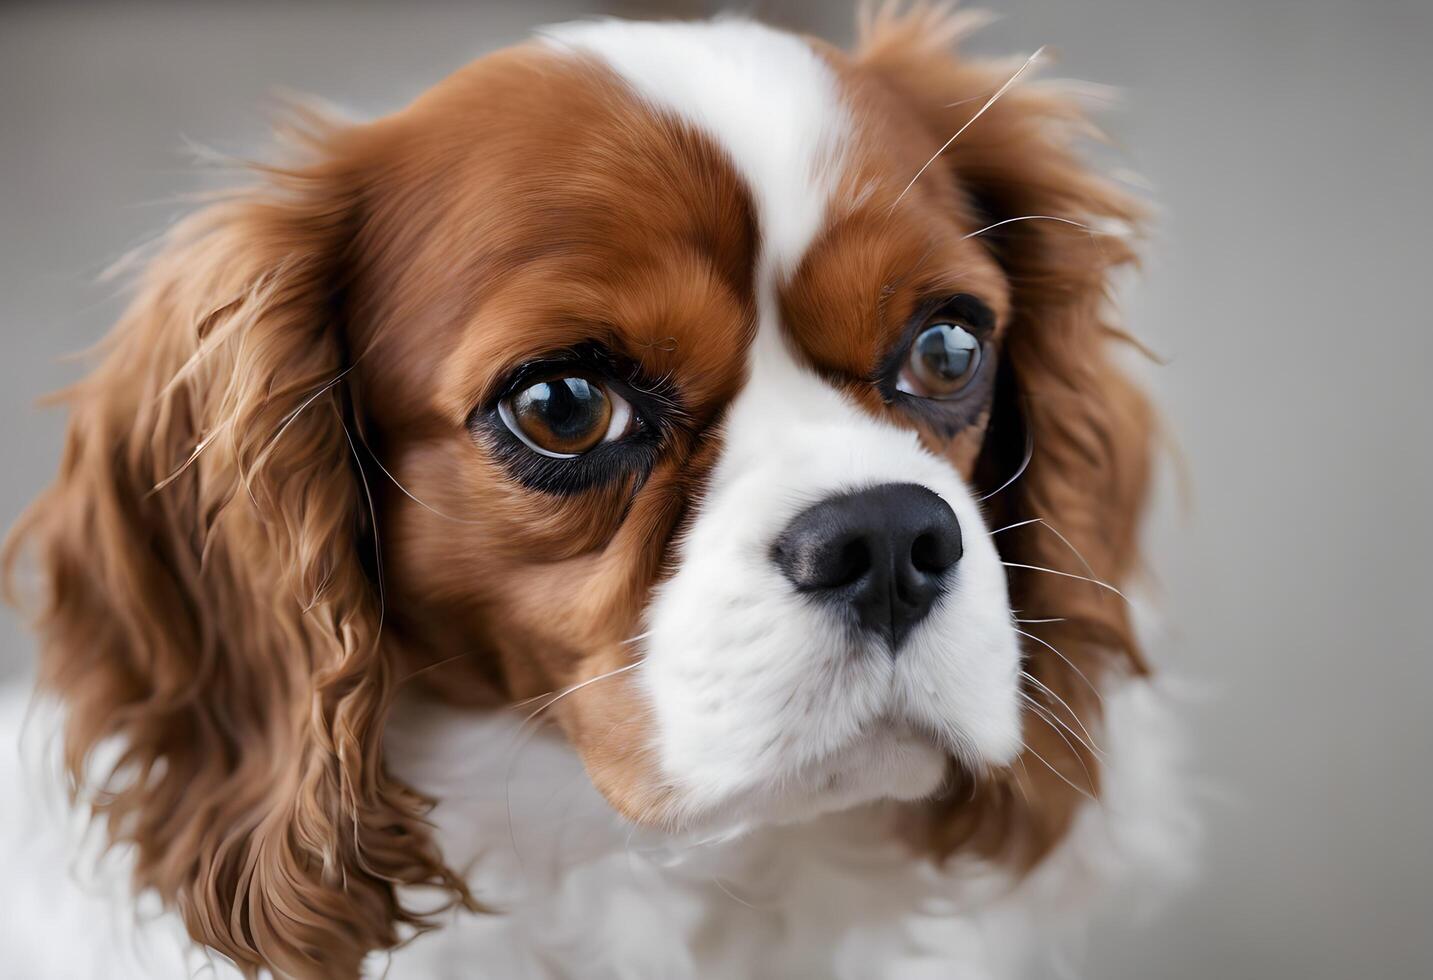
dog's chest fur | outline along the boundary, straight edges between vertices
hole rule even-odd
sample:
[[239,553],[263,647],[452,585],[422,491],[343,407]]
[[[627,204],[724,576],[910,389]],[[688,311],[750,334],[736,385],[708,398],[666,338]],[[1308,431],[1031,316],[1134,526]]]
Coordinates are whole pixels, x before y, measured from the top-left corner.
[[[891,813],[877,807],[707,840],[667,838],[624,824],[602,801],[559,736],[522,726],[519,715],[470,716],[426,710],[399,715],[388,744],[395,771],[441,800],[433,815],[448,862],[469,874],[476,894],[493,914],[451,913],[440,928],[391,953],[372,955],[367,973],[395,978],[1013,977],[1060,953],[1116,884],[1124,903],[1140,880],[1185,870],[1192,823],[1179,785],[1178,744],[1160,695],[1141,681],[1108,693],[1104,745],[1108,758],[1101,804],[1087,806],[1070,838],[1028,878],[1017,883],[1004,873],[957,860],[938,870],[908,855],[890,833]],[[29,710],[26,692],[16,687],[0,703],[4,740],[23,751],[0,754],[0,798],[22,802],[0,813],[0,844],[8,879],[0,904],[4,972],[31,977],[182,977],[202,967],[217,976],[238,976],[235,970],[186,942],[181,924],[150,895],[130,897],[123,849],[98,859],[98,834],[67,807],[50,763],[54,714]]]

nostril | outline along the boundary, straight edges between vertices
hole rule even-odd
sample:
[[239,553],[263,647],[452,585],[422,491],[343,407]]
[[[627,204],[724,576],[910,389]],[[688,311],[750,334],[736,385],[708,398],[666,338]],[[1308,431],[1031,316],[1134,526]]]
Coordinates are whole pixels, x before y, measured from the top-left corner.
[[927,532],[917,536],[912,543],[910,554],[912,566],[920,571],[932,574],[939,574],[948,569],[953,562],[947,558],[946,550],[935,533]]
[[853,538],[845,543],[830,566],[828,573],[821,585],[828,588],[835,588],[856,583],[869,572],[872,566],[872,558],[869,544],[862,538]]

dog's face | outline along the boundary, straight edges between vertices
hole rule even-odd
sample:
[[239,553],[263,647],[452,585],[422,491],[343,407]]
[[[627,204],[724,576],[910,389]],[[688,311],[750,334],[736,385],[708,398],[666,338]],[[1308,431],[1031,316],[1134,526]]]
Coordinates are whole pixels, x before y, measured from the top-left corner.
[[1010,762],[1019,744],[1018,645],[1001,565],[970,481],[990,409],[1010,299],[1005,274],[975,232],[982,226],[951,179],[910,182],[940,146],[907,105],[838,54],[751,23],[714,25],[582,25],[555,31],[551,42],[482,62],[429,94],[393,140],[395,185],[423,187],[423,201],[379,201],[357,247],[414,236],[399,254],[434,257],[362,268],[352,289],[378,296],[358,368],[388,469],[402,487],[381,522],[399,617],[453,622],[445,649],[475,644],[498,663],[508,696],[524,699],[584,684],[553,707],[603,792],[634,819],[677,824],[717,814],[743,820],[796,816],[881,796],[922,797],[937,789],[950,757],[973,769]]
[[[1092,225],[1136,220],[1137,208],[1080,164],[1067,145],[1082,116],[1053,94],[1002,87],[1021,66],[963,62],[944,51],[965,22],[922,15],[874,23],[856,56],[751,24],[569,26],[471,65],[389,119],[310,134],[317,158],[193,220],[156,263],[108,361],[77,390],[66,472],[21,527],[47,571],[46,682],[71,704],[71,764],[112,735],[128,745],[126,779],[106,800],[115,833],[140,845],[139,879],[182,905],[195,936],[242,962],[300,974],[346,969],[410,921],[395,884],[463,886],[431,845],[419,800],[382,766],[383,718],[406,680],[456,700],[528,704],[558,720],[600,791],[628,818],[660,827],[728,827],[799,818],[876,799],[922,800],[921,840],[941,855],[963,845],[1031,861],[1059,838],[1081,793],[1097,791],[1097,761],[1082,735],[1098,714],[1085,688],[1110,663],[1136,663],[1125,610],[1094,582],[1127,574],[1145,478],[1148,421],[1142,400],[1109,363],[1103,314],[1108,272],[1133,256]],[[1024,750],[1046,768],[1010,766]]]

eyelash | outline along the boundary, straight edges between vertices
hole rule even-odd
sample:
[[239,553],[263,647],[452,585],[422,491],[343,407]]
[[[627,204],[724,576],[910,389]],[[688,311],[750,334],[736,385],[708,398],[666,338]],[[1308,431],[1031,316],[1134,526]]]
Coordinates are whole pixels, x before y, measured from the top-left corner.
[[[640,486],[657,461],[669,430],[681,416],[675,393],[668,381],[647,382],[636,365],[625,362],[597,344],[587,344],[525,363],[511,374],[496,396],[474,408],[468,419],[469,433],[525,487],[558,495],[573,495],[635,476]],[[599,378],[629,403],[637,421],[636,431],[616,441],[599,445],[577,457],[563,458],[540,455],[525,444],[501,419],[499,405],[531,381],[562,372],[585,374]]]

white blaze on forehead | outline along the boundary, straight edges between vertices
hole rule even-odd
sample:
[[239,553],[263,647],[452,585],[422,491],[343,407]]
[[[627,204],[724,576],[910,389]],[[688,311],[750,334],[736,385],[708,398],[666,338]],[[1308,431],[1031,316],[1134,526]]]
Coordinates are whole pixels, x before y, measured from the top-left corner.
[[[777,293],[821,231],[842,174],[842,151],[854,134],[834,73],[805,41],[751,22],[721,20],[694,24],[645,24],[610,21],[564,25],[546,31],[550,44],[603,61],[655,109],[687,122],[725,152],[753,198],[761,243],[755,271],[757,324],[745,386],[727,408],[720,452],[670,579],[658,588],[649,604],[642,678],[656,718],[656,745],[664,779],[684,792],[680,806],[690,814],[728,812],[782,819],[880,797],[912,798],[933,792],[944,773],[945,757],[925,740],[902,736],[903,726],[937,734],[943,747],[975,764],[1009,759],[1019,741],[1018,655],[1000,559],[984,527],[977,501],[949,462],[925,450],[915,433],[875,418],[798,360],[784,338]],[[798,595],[770,558],[771,542],[798,512],[836,492],[902,481],[930,488],[950,504],[962,526],[966,550],[947,595],[912,634],[899,658],[871,649],[828,610]]]
[[656,23],[598,20],[556,25],[540,33],[557,48],[597,58],[619,75],[649,104],[690,124],[724,151],[754,200],[760,245],[755,267],[756,335],[749,356],[748,384],[729,409],[726,448],[728,458],[762,446],[746,446],[748,428],[759,434],[783,415],[798,411],[824,411],[837,396],[825,383],[797,362],[783,338],[777,296],[780,283],[794,271],[824,224],[827,207],[839,183],[843,164],[842,147],[852,138],[852,124],[833,70],[804,39],[757,23],[730,17],[711,21]]
[[793,35],[742,19],[692,23],[637,23],[613,20],[568,23],[545,29],[542,34],[553,46],[596,57],[623,78],[644,100],[695,127],[725,152],[753,195],[762,242],[758,280],[769,286],[779,274],[793,270],[822,225],[828,201],[841,173],[840,150],[851,128],[834,73],[807,42]]

